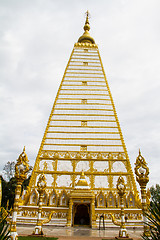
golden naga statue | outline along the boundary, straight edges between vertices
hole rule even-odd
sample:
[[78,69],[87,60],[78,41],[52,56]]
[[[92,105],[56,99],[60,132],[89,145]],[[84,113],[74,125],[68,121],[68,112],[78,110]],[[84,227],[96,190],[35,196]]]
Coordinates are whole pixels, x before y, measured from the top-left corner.
[[137,158],[136,157],[135,170],[136,178],[137,182],[141,185],[146,185],[148,183],[149,179],[149,167],[148,169],[147,164],[144,158],[141,154],[141,152],[139,149],[139,154]]
[[17,162],[15,166],[15,178],[17,179],[21,179],[19,178],[23,179],[23,178],[25,179],[26,178],[26,174],[29,170],[28,158],[26,153],[25,152],[25,148],[24,146],[23,152],[20,154],[18,160],[17,158]]

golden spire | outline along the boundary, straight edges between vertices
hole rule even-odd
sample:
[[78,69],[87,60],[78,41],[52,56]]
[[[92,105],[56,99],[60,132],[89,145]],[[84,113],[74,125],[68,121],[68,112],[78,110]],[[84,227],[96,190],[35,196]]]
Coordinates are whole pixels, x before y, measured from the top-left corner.
[[78,39],[78,42],[86,42],[94,44],[95,43],[94,39],[90,36],[89,32],[90,28],[89,21],[89,13],[87,9],[86,16],[86,21],[84,27],[84,31],[85,31],[82,36]]
[[89,186],[85,178],[84,172],[82,171],[80,178],[76,185],[76,187],[88,187]]
[[23,152],[25,152],[25,147],[24,145]]
[[86,21],[84,27],[84,31],[89,31],[90,30],[89,19],[89,11],[87,9],[86,16]]

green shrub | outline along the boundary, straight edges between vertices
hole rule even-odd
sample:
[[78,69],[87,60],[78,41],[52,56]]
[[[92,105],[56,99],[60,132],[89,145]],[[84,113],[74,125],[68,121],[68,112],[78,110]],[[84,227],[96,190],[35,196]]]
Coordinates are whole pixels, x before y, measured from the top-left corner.
[[149,208],[148,207],[148,211],[146,215],[146,216],[148,220],[147,226],[148,225],[150,227],[150,231],[151,235],[150,237],[146,236],[143,236],[143,239],[146,240],[152,239],[153,240],[160,240],[160,199],[157,201],[151,201]]
[[5,240],[9,239],[10,235],[9,237],[10,233],[9,224],[7,222],[7,218],[8,214],[6,210],[5,209],[1,207],[0,210],[0,240]]

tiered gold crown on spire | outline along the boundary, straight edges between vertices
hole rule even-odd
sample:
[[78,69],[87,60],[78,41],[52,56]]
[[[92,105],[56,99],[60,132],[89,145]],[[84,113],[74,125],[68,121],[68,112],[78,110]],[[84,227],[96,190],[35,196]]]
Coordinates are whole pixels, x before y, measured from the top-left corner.
[[82,36],[78,39],[78,42],[81,43],[87,42],[90,43],[95,44],[95,43],[94,39],[90,36],[89,32],[90,28],[89,21],[89,13],[87,10],[86,15],[86,21],[84,27],[84,31],[85,31]]

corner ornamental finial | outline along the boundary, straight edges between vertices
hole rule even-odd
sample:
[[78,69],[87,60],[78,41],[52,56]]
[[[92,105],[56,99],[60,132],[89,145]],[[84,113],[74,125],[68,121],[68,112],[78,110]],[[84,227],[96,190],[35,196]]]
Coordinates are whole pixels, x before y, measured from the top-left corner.
[[83,43],[87,42],[88,43],[95,44],[95,43],[94,39],[90,36],[89,31],[90,30],[89,17],[90,15],[88,10],[87,9],[86,15],[86,19],[85,23],[84,28],[83,28],[85,32],[83,34],[78,40],[79,43]]

